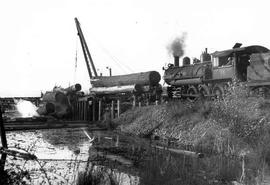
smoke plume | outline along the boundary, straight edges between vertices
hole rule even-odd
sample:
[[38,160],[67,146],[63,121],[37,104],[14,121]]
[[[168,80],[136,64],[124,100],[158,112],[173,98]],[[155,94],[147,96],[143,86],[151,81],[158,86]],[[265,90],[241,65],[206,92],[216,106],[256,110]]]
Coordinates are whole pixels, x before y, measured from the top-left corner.
[[172,43],[167,46],[167,47],[169,54],[173,54],[173,56],[178,56],[180,57],[184,55],[184,49],[185,45],[186,33],[183,33],[181,37],[178,37],[173,40]]

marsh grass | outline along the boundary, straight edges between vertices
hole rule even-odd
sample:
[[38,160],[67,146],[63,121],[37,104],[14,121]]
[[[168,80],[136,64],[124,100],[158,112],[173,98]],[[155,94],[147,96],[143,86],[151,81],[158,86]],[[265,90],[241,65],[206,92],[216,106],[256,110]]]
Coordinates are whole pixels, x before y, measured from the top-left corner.
[[[237,156],[240,160],[244,156],[249,161],[245,166],[250,170],[245,172],[247,177],[259,177],[265,162],[270,164],[270,101],[261,97],[252,97],[248,96],[248,89],[244,84],[233,82],[228,88],[223,98],[210,101],[200,100],[193,103],[189,103],[181,101],[173,101],[157,106],[151,106],[132,111],[128,111],[128,114],[123,114],[120,119],[115,120],[122,124],[120,129],[127,133],[139,135],[148,133],[151,129],[151,134],[169,140],[175,140],[175,147],[180,147],[186,149],[186,145],[189,149],[199,151],[210,155],[217,154],[221,154],[227,156]],[[154,123],[159,122],[158,128]],[[159,117],[161,121],[157,120]]]
[[77,183],[75,184],[80,185],[115,185],[117,184],[113,178],[111,173],[109,173],[107,169],[105,167],[95,168],[93,166],[88,169],[88,170],[84,172],[80,172],[78,176]]
[[220,155],[207,158],[203,159],[198,159],[186,156],[172,154],[165,149],[163,150],[153,150],[149,156],[151,156],[144,164],[144,165],[140,170],[141,184],[150,185],[192,185],[196,184],[205,185],[224,185],[231,184],[231,182],[237,180],[237,177],[241,175],[241,164],[237,159],[225,157]]
[[4,170],[5,171],[0,171],[0,184],[2,185],[15,184],[13,185],[20,184],[26,184],[30,183],[31,179],[30,177],[30,173],[26,170],[18,169],[16,166],[14,169]]

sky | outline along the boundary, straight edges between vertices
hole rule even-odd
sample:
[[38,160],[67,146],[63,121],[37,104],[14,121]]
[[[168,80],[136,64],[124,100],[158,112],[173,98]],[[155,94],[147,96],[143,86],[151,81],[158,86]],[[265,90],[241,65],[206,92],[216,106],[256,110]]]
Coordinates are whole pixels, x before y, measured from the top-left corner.
[[25,96],[40,96],[41,92],[52,90],[55,85],[65,87],[77,83],[81,84],[84,91],[88,90],[90,86],[90,81],[76,29],[74,18],[77,17],[79,21],[95,65],[99,73],[109,74],[107,67],[112,68],[113,75],[154,70],[163,75],[162,67],[174,60],[166,47],[176,38],[186,34],[185,47],[185,52],[184,56],[195,57],[199,58],[202,51],[206,48],[211,52],[229,49],[237,42],[243,43],[243,46],[254,45],[260,45],[270,48],[269,6],[268,0],[187,0],[81,0],[10,0],[0,2],[0,21],[1,25],[0,34],[0,78],[1,84],[0,97]]

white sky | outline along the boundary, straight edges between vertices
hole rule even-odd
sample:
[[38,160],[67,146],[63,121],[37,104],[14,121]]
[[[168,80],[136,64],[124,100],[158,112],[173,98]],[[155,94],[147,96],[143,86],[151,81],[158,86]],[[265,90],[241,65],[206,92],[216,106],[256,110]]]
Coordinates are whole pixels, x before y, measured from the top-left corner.
[[[270,48],[269,4],[267,0],[242,0],[163,0],[75,0],[71,1],[65,0],[10,0],[6,1],[2,0],[0,4],[0,21],[1,25],[0,34],[0,79],[1,83],[0,96],[40,96],[41,91],[51,90],[55,84],[66,88],[69,84],[81,83],[84,89],[88,89],[90,85],[88,74],[77,34],[74,17],[78,17],[94,62],[97,69],[105,75],[109,75],[106,66],[111,66],[113,75],[154,70],[158,71],[162,74],[162,68],[167,62],[172,62],[172,58],[168,53],[166,47],[176,36],[181,36],[183,32],[187,32],[185,56],[198,58],[206,46],[210,52],[232,48],[235,42],[241,42],[244,46],[256,44]],[[75,74],[75,59],[76,47],[78,52],[78,66]]]

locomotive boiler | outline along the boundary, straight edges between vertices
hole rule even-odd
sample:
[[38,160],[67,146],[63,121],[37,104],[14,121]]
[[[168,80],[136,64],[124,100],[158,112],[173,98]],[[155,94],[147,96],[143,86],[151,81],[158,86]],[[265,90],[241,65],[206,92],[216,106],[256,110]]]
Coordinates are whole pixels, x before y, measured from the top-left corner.
[[81,84],[76,84],[67,88],[55,87],[54,87],[52,91],[47,91],[41,98],[41,102],[37,110],[37,112],[41,115],[49,115],[53,116],[57,118],[66,118],[71,117],[72,111],[72,106],[77,99],[82,95],[80,92],[81,88]]
[[228,87],[228,83],[234,80],[245,83],[252,92],[263,92],[263,94],[269,94],[270,82],[270,50],[264,47],[256,45],[244,47],[241,47],[241,44],[237,43],[232,49],[221,51],[217,51],[213,53],[209,54],[206,49],[201,55],[200,59],[194,59],[192,65],[188,57],[183,58],[182,66],[179,66],[179,57],[174,55],[174,64],[169,64],[164,73],[164,81],[168,84],[167,91],[169,98],[186,98],[192,101],[201,96],[208,97],[218,97],[222,96]]

